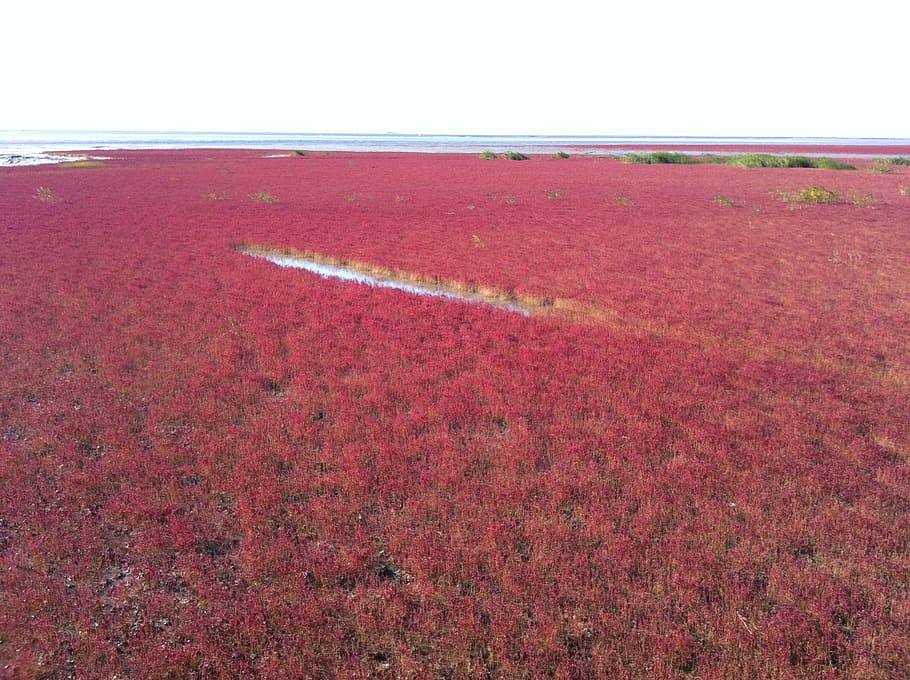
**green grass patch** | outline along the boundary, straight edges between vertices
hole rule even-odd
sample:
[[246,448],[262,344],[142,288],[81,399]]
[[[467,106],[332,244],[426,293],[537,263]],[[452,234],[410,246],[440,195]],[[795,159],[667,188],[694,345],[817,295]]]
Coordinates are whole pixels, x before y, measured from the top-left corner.
[[529,156],[525,154],[518,152],[508,151],[503,154],[503,157],[509,160],[515,160],[519,161],[524,160],[529,160]]
[[890,158],[884,158],[879,160],[879,163],[891,165],[906,166],[910,166],[910,158],[902,157],[892,157]]
[[845,170],[852,170],[857,169],[853,165],[829,158],[815,158],[817,159],[812,159],[814,163],[813,167],[820,169]]
[[493,160],[498,157],[496,153],[492,151],[483,151],[480,155],[481,158],[485,160]]
[[103,167],[105,163],[95,160],[80,160],[78,161],[71,161],[58,164],[58,167],[74,169],[82,169]]
[[855,166],[829,158],[812,158],[804,156],[793,156],[766,154],[740,154],[725,156],[710,154],[693,155],[675,152],[650,152],[625,154],[624,158],[626,162],[638,164],[719,164],[747,168],[810,168],[840,170],[855,169]]
[[626,162],[636,164],[692,164],[698,162],[697,157],[685,154],[673,152],[648,152],[646,153],[635,153],[625,154],[623,158]]

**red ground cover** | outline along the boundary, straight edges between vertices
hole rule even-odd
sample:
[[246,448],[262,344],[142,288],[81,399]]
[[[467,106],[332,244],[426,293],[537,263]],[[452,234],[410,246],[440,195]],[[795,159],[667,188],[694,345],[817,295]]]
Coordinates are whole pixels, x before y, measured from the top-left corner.
[[[0,168],[0,667],[8,677],[440,676],[899,677],[910,667],[910,349],[910,173],[694,166],[639,166],[595,158],[484,161],[474,156],[339,154],[267,159],[252,151],[115,152],[103,168]],[[493,309],[322,279],[233,252],[236,241],[297,248],[577,303],[597,318],[524,317]],[[814,185],[836,189],[844,200],[832,205],[789,206],[777,193]],[[261,191],[278,199],[270,204],[250,198]]]

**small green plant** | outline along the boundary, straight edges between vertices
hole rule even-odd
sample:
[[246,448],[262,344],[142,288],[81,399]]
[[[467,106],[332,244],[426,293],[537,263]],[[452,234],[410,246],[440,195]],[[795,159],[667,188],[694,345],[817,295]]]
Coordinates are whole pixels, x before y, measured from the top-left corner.
[[853,193],[850,198],[850,203],[855,206],[860,207],[874,207],[876,202],[874,197],[870,194],[857,194]]
[[498,157],[496,153],[492,151],[483,151],[480,155],[481,158],[485,160],[493,160]]
[[630,207],[634,205],[632,200],[622,195],[618,195],[615,200],[617,204],[626,207]]
[[878,162],[891,165],[906,166],[910,166],[910,158],[902,157],[893,157],[889,158],[882,159]]
[[503,154],[505,159],[512,160],[517,160],[519,161],[524,160],[528,160],[529,156],[525,154],[518,152],[508,151]]
[[831,204],[840,202],[841,198],[837,192],[823,187],[814,186],[801,189],[794,192],[781,192],[780,195],[782,199],[791,204]]
[[729,207],[736,207],[736,203],[732,199],[722,196],[717,196],[714,198],[714,202],[719,205]]
[[264,191],[260,191],[250,195],[250,198],[255,201],[258,202],[271,205],[279,202],[277,197],[268,192]]
[[38,186],[34,195],[34,198],[43,203],[54,204],[60,202],[60,199],[51,188],[44,186]]
[[302,157],[306,156],[306,152],[301,150],[293,150],[292,153],[293,155],[298,157]]
[[557,158],[562,159],[566,159],[570,158],[570,154],[567,153],[563,151],[559,151],[555,156]]

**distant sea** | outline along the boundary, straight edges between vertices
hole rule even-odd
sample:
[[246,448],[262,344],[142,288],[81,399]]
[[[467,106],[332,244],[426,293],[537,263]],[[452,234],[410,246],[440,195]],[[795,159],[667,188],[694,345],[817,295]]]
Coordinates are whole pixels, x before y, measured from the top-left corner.
[[568,150],[577,153],[617,153],[642,146],[691,146],[696,148],[711,145],[810,146],[863,146],[867,147],[910,146],[910,139],[774,137],[570,136],[506,136],[387,134],[317,134],[283,133],[46,131],[0,131],[0,165],[13,165],[55,161],[47,152],[81,150],[86,152],[120,149],[235,148],[264,149],[302,149],[316,151],[475,153],[485,150],[499,151],[512,150],[527,153],[554,153],[560,150]]

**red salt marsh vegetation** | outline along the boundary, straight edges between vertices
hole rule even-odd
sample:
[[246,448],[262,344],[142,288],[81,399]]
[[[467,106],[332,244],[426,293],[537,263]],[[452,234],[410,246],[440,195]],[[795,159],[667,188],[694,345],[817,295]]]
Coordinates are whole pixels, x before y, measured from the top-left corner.
[[[112,152],[102,166],[0,168],[0,668],[4,677],[674,677],[903,677],[910,665],[910,168],[881,173],[859,160],[855,170],[741,168],[722,165],[639,165],[598,157],[495,159],[453,155],[318,154],[272,158],[255,151]],[[300,251],[417,280],[542,302],[530,315],[323,278],[240,254],[240,243],[278,251]]]

